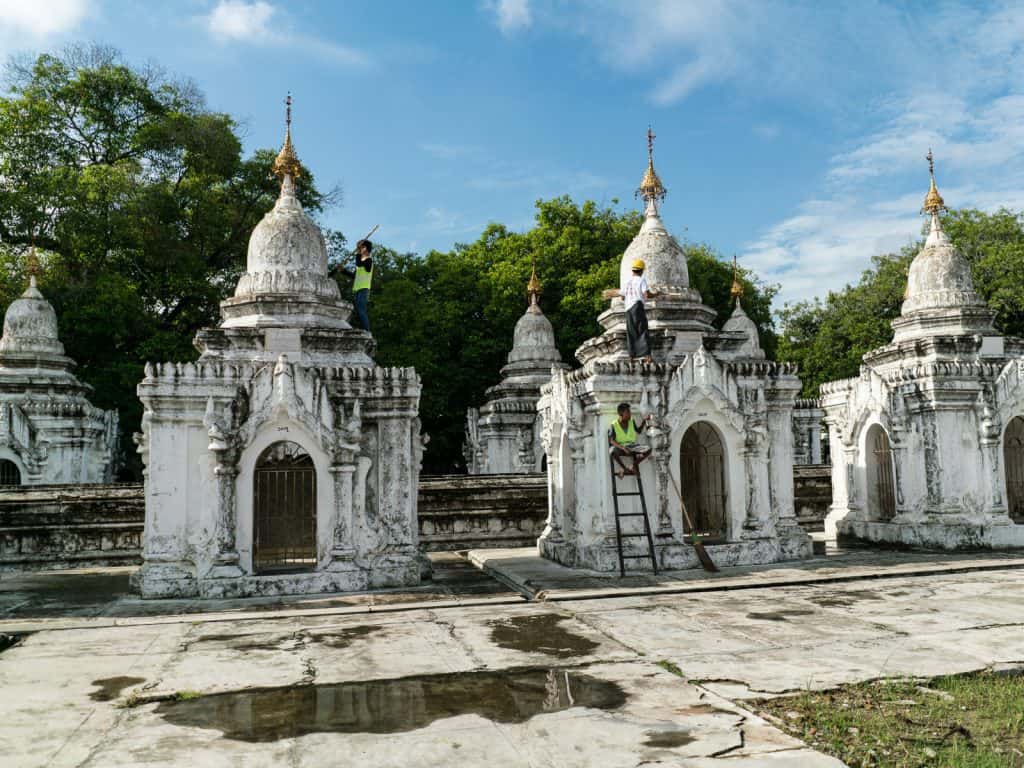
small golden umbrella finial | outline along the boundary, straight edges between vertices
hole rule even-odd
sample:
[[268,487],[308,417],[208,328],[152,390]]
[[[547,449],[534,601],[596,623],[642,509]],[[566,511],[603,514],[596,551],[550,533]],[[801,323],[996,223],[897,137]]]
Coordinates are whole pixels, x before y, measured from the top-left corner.
[[733,263],[733,278],[730,293],[732,299],[737,300],[743,296],[744,292],[743,286],[739,280],[739,271],[737,258],[734,254]]
[[292,98],[289,92],[285,101],[286,109],[286,132],[284,142],[273,164],[273,172],[283,182],[284,178],[290,175],[294,181],[300,174],[301,167],[292,143],[290,133]]
[[648,153],[648,164],[639,187],[635,194],[646,201],[655,200],[661,202],[668,193],[656,172],[653,163],[653,147],[656,136],[649,125],[647,133]]
[[41,268],[34,242],[30,247],[26,260],[26,271],[30,278],[30,280],[35,280],[41,273]]
[[947,210],[943,199],[939,193],[935,182],[934,171],[934,160],[931,148],[929,148],[926,158],[929,165],[930,183],[930,187],[923,204],[921,212],[936,215],[942,211]]
[[538,298],[542,291],[542,285],[536,273],[536,258],[533,259],[531,276],[527,286],[527,292],[530,299],[530,305],[538,303]]

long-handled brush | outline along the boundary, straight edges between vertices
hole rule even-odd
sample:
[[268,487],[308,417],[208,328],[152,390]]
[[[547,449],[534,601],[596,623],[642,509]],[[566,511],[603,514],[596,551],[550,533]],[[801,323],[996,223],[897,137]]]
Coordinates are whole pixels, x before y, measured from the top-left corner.
[[678,486],[671,472],[668,472],[669,478],[681,505],[682,513],[685,524],[691,534],[691,542],[702,566],[705,571],[713,573],[718,572],[719,568],[713,562],[700,539],[689,516],[688,511]]

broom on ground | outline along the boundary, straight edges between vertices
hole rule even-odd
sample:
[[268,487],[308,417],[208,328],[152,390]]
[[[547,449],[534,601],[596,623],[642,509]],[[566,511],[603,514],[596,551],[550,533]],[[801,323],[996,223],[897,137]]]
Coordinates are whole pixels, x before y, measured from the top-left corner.
[[700,539],[689,516],[686,506],[680,491],[672,473],[668,472],[669,477],[676,494],[679,500],[685,525],[691,531],[691,542],[702,566],[705,571],[713,573],[718,572],[719,568],[713,562]]

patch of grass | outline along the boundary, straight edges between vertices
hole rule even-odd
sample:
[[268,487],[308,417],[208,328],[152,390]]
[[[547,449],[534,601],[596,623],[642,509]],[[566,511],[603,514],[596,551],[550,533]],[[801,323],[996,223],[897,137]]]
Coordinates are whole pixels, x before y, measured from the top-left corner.
[[679,677],[683,678],[684,676],[680,668],[673,663],[667,660],[661,660],[656,662],[657,665],[667,671]]
[[201,697],[204,694],[193,690],[182,690],[175,693],[172,698],[175,701],[185,701]]
[[857,684],[829,691],[807,693],[755,702],[765,712],[781,723],[783,728],[815,748],[835,756],[852,767],[899,768],[1024,768],[1024,677],[984,673],[942,677],[926,682],[911,680],[894,680]]

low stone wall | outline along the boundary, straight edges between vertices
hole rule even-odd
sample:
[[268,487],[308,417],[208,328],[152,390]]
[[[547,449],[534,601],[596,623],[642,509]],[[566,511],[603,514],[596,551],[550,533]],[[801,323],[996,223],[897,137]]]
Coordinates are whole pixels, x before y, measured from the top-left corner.
[[[52,485],[0,489],[0,571],[111,565],[131,565],[141,563],[141,539],[144,517],[144,497],[142,485]],[[532,546],[542,532],[547,513],[547,484],[545,474],[422,476],[419,488],[419,538],[422,551]],[[831,500],[830,466],[808,465],[794,467],[796,518],[808,532],[821,531]]]
[[826,464],[794,466],[794,501],[797,520],[808,533],[824,531],[824,520],[827,515],[832,501],[831,466]]
[[131,565],[141,562],[141,541],[144,519],[144,498],[142,485],[46,485],[0,488],[0,570],[12,570],[109,565]]
[[512,474],[508,475],[483,475],[425,476],[420,479],[418,516],[421,549],[425,551],[532,546],[543,530],[547,514],[547,482],[545,474]]
[[[0,489],[0,571],[134,564],[141,563],[141,538],[144,520],[144,494],[142,485],[49,485]],[[422,476],[419,491],[420,546],[425,552],[474,548],[531,546],[542,531],[547,512],[546,476],[537,475]]]

